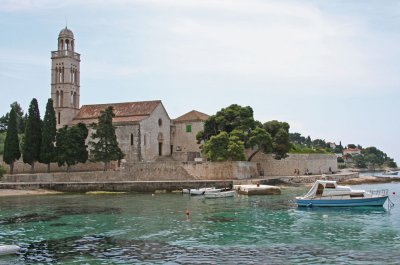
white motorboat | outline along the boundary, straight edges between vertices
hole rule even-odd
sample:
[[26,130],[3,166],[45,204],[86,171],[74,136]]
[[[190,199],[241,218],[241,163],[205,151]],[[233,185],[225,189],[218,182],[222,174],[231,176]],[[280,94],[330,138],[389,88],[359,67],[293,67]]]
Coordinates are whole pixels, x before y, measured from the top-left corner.
[[386,170],[381,174],[384,175],[398,175],[398,171]]
[[191,189],[183,189],[182,192],[188,194],[193,195],[191,196],[200,195],[204,195],[210,193],[216,193],[221,191],[224,189],[219,188],[209,187],[209,188]]
[[219,198],[230,197],[234,197],[236,193],[236,190],[226,190],[224,191],[217,192],[211,193],[207,193],[205,194],[205,198]]
[[388,189],[382,190],[372,191],[368,192],[364,190],[352,190],[350,187],[337,185],[336,181],[317,180],[307,194],[301,197],[296,197],[296,201],[299,206],[310,206],[308,207],[317,206],[382,206],[388,198]]

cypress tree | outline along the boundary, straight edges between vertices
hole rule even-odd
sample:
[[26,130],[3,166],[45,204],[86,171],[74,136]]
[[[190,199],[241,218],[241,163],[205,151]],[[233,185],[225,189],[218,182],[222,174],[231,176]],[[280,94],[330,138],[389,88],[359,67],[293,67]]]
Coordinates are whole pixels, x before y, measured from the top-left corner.
[[57,138],[56,145],[56,156],[58,165],[61,166],[67,164],[67,171],[69,172],[72,165],[79,163],[85,163],[88,158],[88,154],[87,147],[85,141],[88,135],[88,130],[84,124],[80,123],[71,127],[70,128],[66,126],[58,130],[56,138]]
[[124,157],[123,151],[119,148],[115,132],[115,128],[112,124],[112,120],[115,115],[114,115],[112,106],[110,106],[103,111],[102,110],[98,120],[98,124],[94,125],[95,132],[90,137],[94,140],[90,142],[92,149],[91,151],[92,161],[100,162],[104,162],[104,170],[106,171],[109,167],[110,162],[120,160]]
[[24,163],[27,163],[31,165],[31,170],[33,174],[34,168],[34,163],[40,160],[40,151],[42,131],[42,122],[40,116],[37,99],[33,98],[31,102],[29,107],[28,116],[25,129],[24,138],[24,142],[22,150]]
[[12,108],[10,112],[8,127],[4,145],[4,154],[3,158],[4,162],[10,165],[10,174],[13,174],[14,164],[15,161],[19,159],[21,155],[19,147],[19,142],[17,124],[16,115],[14,109]]
[[56,130],[56,122],[55,111],[53,105],[53,99],[49,98],[46,107],[46,111],[43,122],[42,137],[40,152],[40,162],[48,164],[48,172],[50,172],[50,163],[55,161],[55,150]]

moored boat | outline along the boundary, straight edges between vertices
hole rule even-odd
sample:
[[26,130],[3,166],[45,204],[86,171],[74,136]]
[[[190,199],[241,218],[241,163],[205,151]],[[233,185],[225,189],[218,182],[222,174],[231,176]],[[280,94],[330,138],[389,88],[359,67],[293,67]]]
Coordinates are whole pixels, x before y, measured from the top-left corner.
[[310,207],[315,206],[320,206],[324,207],[331,206],[382,206],[388,198],[388,190],[377,190],[368,192],[364,190],[352,190],[350,187],[337,185],[336,181],[317,180],[307,194],[301,197],[296,197],[296,201],[299,206],[306,206]]
[[224,190],[226,191],[222,191],[213,193],[207,193],[205,194],[205,198],[219,198],[230,197],[234,197],[236,193],[236,191],[234,190]]
[[398,175],[398,173],[399,172],[390,170],[386,170],[381,174],[384,175]]
[[219,188],[209,187],[208,188],[192,189],[183,189],[182,192],[188,194],[195,196],[196,195],[204,195],[210,193],[214,193],[222,191],[224,189]]

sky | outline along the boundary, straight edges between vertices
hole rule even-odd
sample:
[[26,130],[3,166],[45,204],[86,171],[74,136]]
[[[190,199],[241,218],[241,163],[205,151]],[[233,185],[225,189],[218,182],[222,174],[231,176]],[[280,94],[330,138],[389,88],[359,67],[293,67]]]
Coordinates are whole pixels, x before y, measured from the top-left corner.
[[43,115],[47,100],[50,96],[51,51],[57,50],[58,33],[66,26],[73,31],[75,38],[75,51],[81,54],[81,104],[111,103],[132,101],[161,100],[172,119],[194,109],[211,115],[232,104],[253,107],[255,119],[262,121],[278,120],[289,122],[292,132],[346,145],[350,143],[377,147],[400,163],[399,116],[400,80],[400,1],[348,0],[327,1],[323,0],[278,0],[274,1],[260,0],[79,0],[60,1],[45,0],[0,0],[0,116],[9,111],[11,102],[18,101],[26,112],[32,98],[37,98]]

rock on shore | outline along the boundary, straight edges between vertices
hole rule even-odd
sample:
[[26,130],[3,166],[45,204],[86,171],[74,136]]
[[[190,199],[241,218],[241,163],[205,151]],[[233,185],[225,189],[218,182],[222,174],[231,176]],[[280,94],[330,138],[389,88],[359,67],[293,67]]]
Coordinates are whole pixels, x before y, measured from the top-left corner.
[[398,177],[385,177],[365,176],[359,176],[361,177],[345,180],[340,182],[340,184],[354,185],[363,184],[386,183],[395,182],[400,182],[400,178]]

